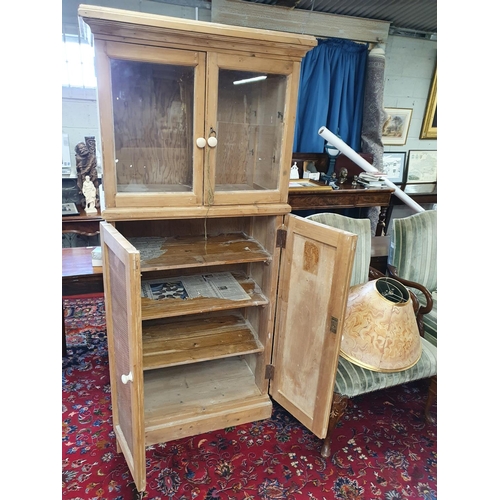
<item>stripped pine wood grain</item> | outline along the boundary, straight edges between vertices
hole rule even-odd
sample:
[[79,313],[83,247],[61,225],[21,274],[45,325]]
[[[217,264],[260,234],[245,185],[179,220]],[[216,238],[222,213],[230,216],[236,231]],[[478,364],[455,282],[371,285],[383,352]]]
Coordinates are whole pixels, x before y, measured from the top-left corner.
[[[258,241],[244,234],[223,234],[206,238],[202,235],[189,236],[180,238],[174,237],[166,238],[160,249],[162,255],[144,261],[141,256],[141,268],[143,272],[167,269],[198,267],[213,265],[224,265],[233,263],[252,262],[264,262],[270,260],[271,256]],[[140,243],[136,248],[141,251]]]
[[235,357],[226,359],[149,371],[145,372],[144,381],[147,389],[145,393],[145,421],[146,445],[205,432],[209,429],[219,429],[245,421],[249,412],[267,419],[271,414],[272,406],[267,393],[262,393],[255,384],[254,376],[244,357]]
[[163,321],[159,323],[143,325],[143,366],[146,370],[203,361],[256,352],[262,352],[264,348],[257,338],[252,326],[240,315],[220,315],[216,317],[182,319],[175,321]]

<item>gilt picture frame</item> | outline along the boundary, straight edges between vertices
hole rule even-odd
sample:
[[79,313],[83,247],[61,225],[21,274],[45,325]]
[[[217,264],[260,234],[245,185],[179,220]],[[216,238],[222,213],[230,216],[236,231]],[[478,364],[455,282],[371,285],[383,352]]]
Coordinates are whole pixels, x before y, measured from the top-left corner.
[[382,143],[385,145],[405,145],[407,138],[411,120],[413,109],[409,108],[384,108],[386,115],[386,119],[383,125],[382,132]]
[[437,139],[437,69],[436,67],[429,92],[429,94],[425,114],[423,119],[421,132],[420,139]]

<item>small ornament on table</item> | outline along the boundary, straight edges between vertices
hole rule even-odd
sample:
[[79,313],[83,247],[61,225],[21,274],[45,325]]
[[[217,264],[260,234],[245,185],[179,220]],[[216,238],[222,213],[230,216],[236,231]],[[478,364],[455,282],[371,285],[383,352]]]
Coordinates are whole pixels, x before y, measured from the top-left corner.
[[85,212],[88,214],[97,214],[97,209],[95,208],[96,202],[96,197],[97,191],[95,186],[91,180],[89,175],[86,175],[83,184],[82,188],[82,192],[85,197]]
[[338,185],[336,183],[337,179],[336,176],[336,172],[332,173],[331,180],[328,184],[335,190],[340,189]]
[[352,185],[356,187],[358,186],[358,181],[357,183],[358,177],[359,176],[355,175],[353,177]]
[[295,161],[291,168],[290,175],[290,179],[299,179],[299,170],[296,162]]
[[340,184],[344,184],[347,179],[348,172],[346,168],[344,166],[340,171],[340,175],[339,180]]

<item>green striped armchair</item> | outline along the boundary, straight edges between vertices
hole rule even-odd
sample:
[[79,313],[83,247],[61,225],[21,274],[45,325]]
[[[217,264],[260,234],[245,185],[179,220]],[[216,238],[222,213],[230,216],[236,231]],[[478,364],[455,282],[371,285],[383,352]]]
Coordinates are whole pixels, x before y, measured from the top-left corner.
[[[428,422],[432,420],[429,411],[436,398],[437,347],[422,337],[422,355],[417,364],[406,370],[393,373],[384,373],[371,371],[360,367],[339,356],[334,388],[333,400],[328,432],[323,442],[321,453],[324,458],[331,456],[331,438],[338,423],[344,414],[351,399],[360,395],[417,380],[427,378],[431,379],[428,398],[425,410],[425,416]],[[370,279],[374,279],[385,276],[377,270],[370,267],[371,249],[371,227],[369,219],[355,219],[332,213],[321,213],[306,217],[307,219],[356,234],[358,236],[350,286],[366,283]]]
[[418,299],[419,307],[417,314],[417,321],[424,332],[424,338],[437,347],[437,210],[431,210],[412,215],[405,218],[394,219],[388,259],[388,274],[402,283],[413,291]]

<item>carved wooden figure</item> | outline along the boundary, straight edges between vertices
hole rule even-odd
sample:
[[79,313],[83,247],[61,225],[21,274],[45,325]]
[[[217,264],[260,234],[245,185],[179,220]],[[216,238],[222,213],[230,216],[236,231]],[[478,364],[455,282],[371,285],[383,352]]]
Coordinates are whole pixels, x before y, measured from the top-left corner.
[[[79,193],[82,195],[81,202],[82,207],[86,207],[87,203],[83,191],[83,184],[87,175],[95,187],[97,193],[98,193],[99,183],[97,171],[96,148],[96,142],[95,137],[91,136],[89,137],[85,137],[85,143],[83,142],[78,143],[75,147],[75,153],[77,173],[77,184],[79,189]],[[96,194],[95,208],[99,208],[99,198]]]

